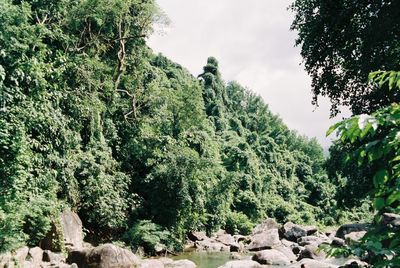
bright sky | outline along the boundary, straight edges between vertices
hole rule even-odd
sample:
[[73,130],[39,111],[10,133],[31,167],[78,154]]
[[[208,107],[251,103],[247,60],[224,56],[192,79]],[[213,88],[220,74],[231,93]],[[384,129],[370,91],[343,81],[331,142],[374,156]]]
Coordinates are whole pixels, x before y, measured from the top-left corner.
[[311,103],[312,97],[310,83],[310,79],[301,64],[300,48],[294,47],[296,33],[289,30],[294,15],[287,8],[290,4],[291,0],[157,0],[158,4],[170,19],[171,24],[161,31],[157,31],[149,40],[149,45],[155,52],[159,52],[187,68],[195,76],[201,73],[207,57],[214,56],[219,60],[220,70],[225,81],[235,80],[244,86],[261,95],[272,111],[280,116],[289,127],[310,137],[316,137],[325,148],[330,145],[330,138],[325,137],[326,130],[343,116],[333,120],[329,120],[329,101],[320,99],[320,107],[316,108]]

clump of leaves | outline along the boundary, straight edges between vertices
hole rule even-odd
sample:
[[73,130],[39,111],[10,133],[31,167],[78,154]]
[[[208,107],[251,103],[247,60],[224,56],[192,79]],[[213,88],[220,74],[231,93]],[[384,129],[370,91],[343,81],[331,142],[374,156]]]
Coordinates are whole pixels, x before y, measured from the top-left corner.
[[[373,164],[376,170],[372,179],[373,185],[373,205],[376,211],[373,228],[364,236],[361,242],[353,245],[347,249],[347,254],[355,254],[361,257],[366,258],[376,267],[399,267],[400,263],[400,239],[399,230],[393,227],[385,226],[380,223],[382,214],[386,212],[400,213],[400,103],[392,103],[390,106],[382,108],[369,115],[367,114],[358,115],[338,123],[331,127],[327,133],[328,135],[336,130],[340,139],[344,142],[354,144],[358,144],[358,148],[348,155],[346,159],[356,158],[360,168],[364,165],[369,164]],[[391,90],[400,89],[400,72],[375,72],[370,75],[370,81],[380,86],[387,84]],[[334,251],[331,253],[338,253]]]
[[162,228],[161,226],[154,223],[149,220],[142,220],[137,222],[126,232],[124,236],[124,240],[132,249],[137,250],[140,248],[143,248],[145,252],[151,255],[154,255],[158,249],[163,249],[169,251],[173,251],[178,248],[179,243],[169,231]]

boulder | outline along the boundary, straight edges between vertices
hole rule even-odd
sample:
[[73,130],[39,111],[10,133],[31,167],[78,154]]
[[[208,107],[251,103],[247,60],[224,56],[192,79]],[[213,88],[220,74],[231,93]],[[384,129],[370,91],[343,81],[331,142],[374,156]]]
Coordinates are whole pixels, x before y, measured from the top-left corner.
[[171,264],[175,261],[174,260],[170,258],[164,257],[162,257],[157,260],[161,261],[164,265],[165,266]]
[[64,210],[61,215],[60,220],[61,218],[61,225],[64,237],[64,243],[67,248],[70,248],[79,249],[83,247],[83,239],[82,222],[78,215],[76,213],[69,210]]
[[368,225],[366,224],[357,223],[353,224],[347,224],[343,225],[338,229],[336,233],[336,237],[338,237],[342,239],[345,239],[345,235],[350,233],[353,232],[367,231],[368,229]]
[[291,248],[293,253],[296,255],[300,254],[300,252],[301,252],[306,249],[304,248],[306,247],[304,247],[297,245],[292,247]]
[[277,250],[282,253],[288,258],[290,262],[295,262],[297,260],[297,256],[295,255],[290,247],[280,246],[277,247],[273,249]]
[[312,245],[319,246],[323,241],[322,239],[316,236],[306,236],[304,237],[300,237],[297,241],[297,243],[301,246]]
[[142,261],[138,267],[139,268],[164,268],[164,265],[162,261],[155,259],[145,259],[147,260],[142,260]]
[[205,232],[191,232],[188,234],[188,238],[192,241],[194,242],[198,241],[202,241],[203,240],[208,239],[208,238]]
[[338,266],[333,264],[327,263],[322,261],[318,261],[313,259],[306,259],[308,258],[300,260],[298,263],[297,263],[289,267],[292,268],[338,268]]
[[29,252],[29,248],[26,246],[23,247],[18,249],[16,249],[14,254],[13,257],[14,262],[18,265],[16,266],[21,265],[21,267],[24,263],[27,257]]
[[45,250],[44,249],[42,257],[43,256],[42,260],[45,262],[54,263],[66,262],[65,261],[65,256],[61,253],[56,253],[52,252],[49,250]]
[[195,263],[189,260],[183,259],[185,260],[177,260],[175,261],[171,264],[166,265],[165,267],[172,268],[195,268],[197,267]]
[[331,244],[332,246],[343,247],[346,245],[345,240],[337,237],[334,237],[332,240]]
[[273,229],[279,229],[279,226],[274,219],[270,218],[265,219],[263,222],[259,224],[254,228],[252,233],[253,235],[265,232],[266,231]]
[[274,265],[288,265],[291,263],[289,259],[281,252],[275,249],[266,249],[268,250],[263,250],[256,253],[252,258],[252,260],[256,261],[261,264]]
[[7,253],[0,254],[0,268],[6,267],[10,266],[8,264],[12,262],[12,257],[11,253],[7,252]]
[[311,235],[312,235],[318,232],[318,228],[315,226],[306,226],[302,227],[306,230],[308,236]]
[[282,228],[281,230],[284,238],[285,238],[290,241],[297,242],[297,238],[298,239],[301,237],[307,236],[307,229],[299,225],[297,225],[291,222],[287,222]]
[[232,252],[236,252],[240,251],[240,247],[239,243],[235,241],[235,239],[232,235],[228,234],[221,234],[223,235],[218,235],[215,240],[225,245],[230,247],[230,251]]
[[234,238],[237,243],[239,242],[248,240],[249,238],[248,236],[240,235],[233,235]]
[[286,240],[288,239],[282,238],[284,239],[281,239],[282,246],[283,245],[287,247],[291,247],[291,248],[298,245],[298,244],[292,241]]
[[357,232],[352,232],[345,235],[345,240],[347,243],[358,242],[363,238],[366,233],[366,231],[359,231]]
[[316,246],[312,245],[306,245],[304,251],[303,249],[300,253],[299,259],[310,258],[308,259],[322,260],[326,258],[326,253],[320,249]]
[[247,248],[250,251],[257,251],[265,249],[270,249],[275,246],[279,246],[281,243],[279,239],[279,236],[278,229],[271,229],[251,236],[251,241]]
[[94,248],[78,250],[74,250],[69,253],[67,260],[68,263],[76,263],[79,268],[97,267],[98,268],[120,267],[120,268],[136,266],[140,265],[141,262],[139,258],[129,250],[121,248],[115,245],[111,244],[105,244]]
[[369,267],[368,263],[364,262],[360,260],[355,259],[351,259],[347,261],[346,261],[344,265],[343,265],[338,268],[362,268]]
[[229,252],[230,250],[230,246],[225,245],[212,239],[208,238],[208,239],[200,241],[198,241],[195,243],[195,247],[200,251],[217,252],[226,251],[224,252]]
[[217,268],[259,268],[264,267],[258,263],[258,262],[250,260],[236,260],[234,261],[230,261],[223,265]]
[[43,250],[39,247],[35,247],[30,249],[29,248],[28,257],[27,255],[27,260],[31,262],[34,265],[39,266],[43,259]]
[[393,227],[400,227],[400,215],[392,213],[385,213],[382,215],[381,224],[382,224],[386,226]]

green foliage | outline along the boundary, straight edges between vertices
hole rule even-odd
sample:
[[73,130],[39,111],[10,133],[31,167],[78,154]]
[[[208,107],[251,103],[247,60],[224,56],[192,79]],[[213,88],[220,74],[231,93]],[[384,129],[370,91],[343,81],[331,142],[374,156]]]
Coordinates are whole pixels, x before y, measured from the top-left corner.
[[331,110],[333,115],[337,114],[341,105],[350,106],[353,114],[370,113],[393,102],[399,102],[400,94],[389,89],[391,83],[381,88],[377,85],[369,85],[365,83],[370,72],[382,69],[399,70],[399,49],[400,23],[398,19],[399,1],[394,0],[386,1],[377,0],[367,1],[351,1],[347,0],[339,1],[324,0],[320,1],[308,0],[295,0],[290,9],[296,14],[291,29],[298,31],[297,45],[301,45],[301,54],[305,62],[305,68],[312,78],[312,88],[314,95],[314,104],[319,96],[328,96],[333,104]]
[[227,217],[224,229],[229,233],[233,235],[236,234],[247,235],[251,234],[252,231],[254,227],[254,225],[249,219],[246,215],[240,212],[232,212],[227,215]]
[[173,237],[169,231],[165,230],[159,225],[155,224],[148,220],[143,220],[135,223],[124,235],[124,241],[131,246],[132,249],[136,250],[141,246],[147,252],[151,254],[155,254],[156,248],[161,248],[166,249],[170,251],[174,251],[177,246],[177,240]]
[[181,243],[189,231],[202,229],[209,233],[224,226],[232,232],[248,233],[252,225],[268,216],[275,217],[280,221],[292,220],[301,223],[326,222],[325,214],[329,214],[336,205],[331,199],[335,194],[335,188],[322,166],[325,160],[322,148],[316,142],[289,130],[278,116],[273,115],[262,99],[235,82],[226,83],[221,79],[217,59],[209,57],[203,72],[197,79],[181,66],[160,55],[154,55],[146,45],[145,39],[151,31],[152,23],[163,18],[153,0],[138,0],[22,1],[0,0],[0,169],[0,251],[9,250],[24,244],[37,245],[49,229],[52,220],[57,218],[63,204],[78,212],[85,226],[100,242],[119,239],[126,233],[125,239],[132,247],[143,246],[151,252],[158,243],[174,249],[175,236]]
[[[348,158],[356,158],[361,169],[365,165],[374,164],[374,174],[369,179],[373,186],[372,196],[373,198],[373,206],[376,212],[375,221],[375,225],[366,235],[362,240],[362,243],[354,246],[351,250],[358,255],[367,256],[375,267],[398,267],[399,261],[400,247],[398,241],[398,231],[395,227],[385,226],[380,223],[381,215],[385,212],[389,212],[400,213],[400,207],[399,182],[400,176],[400,139],[399,135],[400,131],[400,105],[394,102],[390,106],[379,109],[370,115],[364,114],[356,116],[338,123],[330,128],[327,133],[328,135],[337,129],[339,138],[344,142],[352,144],[357,143],[357,147]],[[399,72],[373,72],[370,77],[373,83],[380,83],[380,87],[388,83],[391,90],[395,87],[399,88],[398,83],[400,80]]]

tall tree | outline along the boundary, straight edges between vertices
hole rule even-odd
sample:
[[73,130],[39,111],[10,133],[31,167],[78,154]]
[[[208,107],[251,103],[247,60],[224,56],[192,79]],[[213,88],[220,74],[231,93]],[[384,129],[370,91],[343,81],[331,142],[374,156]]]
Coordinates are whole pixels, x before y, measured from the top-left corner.
[[336,1],[326,0],[319,1],[315,0],[295,0],[291,8],[296,14],[291,28],[299,32],[296,44],[301,46],[301,53],[305,62],[305,68],[312,78],[313,103],[317,104],[318,96],[328,96],[332,102],[331,111],[332,115],[338,114],[340,105],[350,106],[353,114],[358,114],[372,111],[396,101],[400,101],[400,94],[385,87],[380,89],[374,84],[368,85],[366,81],[369,73],[378,70],[397,70],[400,66],[400,2],[396,0],[377,0],[363,1],[341,0]]

